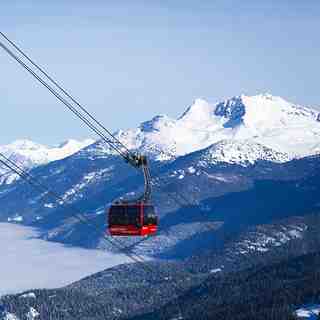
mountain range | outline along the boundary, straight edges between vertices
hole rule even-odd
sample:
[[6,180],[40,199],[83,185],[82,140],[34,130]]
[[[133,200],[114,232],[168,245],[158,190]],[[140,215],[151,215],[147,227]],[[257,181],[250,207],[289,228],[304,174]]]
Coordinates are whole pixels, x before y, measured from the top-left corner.
[[[8,297],[4,314],[18,314],[20,318],[35,310],[45,319],[50,318],[50,312],[56,312],[60,316],[67,311],[65,319],[76,319],[81,314],[93,319],[122,318],[151,319],[161,314],[170,315],[172,319],[183,319],[174,305],[182,305],[187,318],[193,318],[204,307],[207,311],[205,319],[213,315],[228,318],[233,310],[238,310],[237,319],[248,319],[248,313],[244,312],[247,301],[239,299],[241,290],[253,291],[252,297],[259,302],[252,310],[261,309],[260,319],[267,319],[265,310],[288,315],[291,309],[285,310],[270,295],[264,309],[259,308],[264,302],[257,297],[258,288],[263,287],[274,274],[277,280],[274,291],[282,302],[286,291],[282,291],[281,284],[288,280],[282,271],[289,267],[292,281],[287,281],[290,290],[296,285],[301,294],[300,298],[288,297],[289,303],[306,303],[315,296],[303,285],[304,275],[317,278],[317,272],[310,267],[299,268],[306,261],[318,266],[320,214],[320,115],[316,110],[290,103],[279,97],[264,94],[250,97],[242,95],[213,105],[198,98],[177,120],[164,116],[157,116],[134,129],[117,131],[115,135],[132,150],[148,155],[153,177],[153,200],[160,218],[159,232],[156,236],[147,238],[121,238],[120,243],[123,251],[155,259],[148,263],[150,272],[146,275],[139,263],[128,264],[104,271],[64,288],[51,291],[36,291],[35,298]],[[42,238],[73,245],[117,251],[104,237],[107,233],[106,210],[113,200],[136,195],[143,191],[143,177],[99,140],[58,158],[46,158],[44,162],[30,160],[26,166],[32,176],[58,194],[58,199],[43,191],[31,188],[27,182],[20,179],[5,180],[0,186],[0,220],[37,226]],[[223,290],[220,295],[213,289],[216,282]],[[225,301],[229,301],[233,307],[228,309],[224,308]],[[214,300],[216,308],[206,308]],[[76,218],[81,211],[83,219]],[[80,306],[76,301],[85,301]],[[196,301],[193,307],[190,301]],[[265,270],[261,277],[260,270]]]
[[[248,160],[250,162],[267,156],[266,160],[284,162],[290,159],[312,155],[320,152],[320,114],[315,109],[304,107],[290,103],[283,99],[269,94],[263,94],[254,96],[237,96],[215,104],[211,104],[202,99],[197,99],[177,120],[164,115],[159,115],[146,122],[141,123],[137,129],[119,130],[114,134],[120,141],[130,149],[147,155],[154,160],[163,161],[175,159],[180,156],[212,146],[212,160],[233,163],[238,163]],[[48,147],[26,140],[19,140],[9,145],[0,146],[0,151],[26,167],[32,167],[65,158],[94,142],[93,140],[89,139],[81,142],[69,140],[57,147]],[[106,146],[99,143],[93,147],[104,154],[113,152]]]

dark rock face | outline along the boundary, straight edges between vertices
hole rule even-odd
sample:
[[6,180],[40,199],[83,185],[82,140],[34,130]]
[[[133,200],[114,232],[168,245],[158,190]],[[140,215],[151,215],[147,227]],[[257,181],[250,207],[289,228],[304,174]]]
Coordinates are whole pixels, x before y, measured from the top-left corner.
[[222,116],[233,120],[239,118],[243,117],[245,114],[245,106],[242,101],[241,97],[235,97],[231,99],[217,104],[215,111],[215,115]]
[[220,103],[216,106],[216,108],[214,112],[215,115],[224,117],[229,119],[229,120],[225,125],[224,123],[224,127],[234,127],[242,123],[242,117],[245,115],[246,111],[245,106],[242,101],[241,97],[235,97],[231,99]]

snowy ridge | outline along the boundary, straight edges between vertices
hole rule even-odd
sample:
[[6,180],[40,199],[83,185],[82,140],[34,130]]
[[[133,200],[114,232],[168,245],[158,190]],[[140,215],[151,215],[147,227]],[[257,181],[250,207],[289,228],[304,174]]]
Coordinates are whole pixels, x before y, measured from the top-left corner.
[[[121,130],[116,133],[117,138],[130,149],[139,151],[156,160],[170,160],[189,153],[206,148],[216,143],[221,142],[220,149],[226,148],[225,152],[221,150],[219,160],[223,161],[222,153],[230,154],[231,141],[242,143],[246,145],[243,151],[247,151],[249,145],[256,145],[254,154],[258,154],[257,145],[268,147],[264,150],[260,147],[260,152],[273,150],[273,156],[261,154],[262,159],[276,160],[286,161],[290,159],[320,153],[320,116],[318,112],[312,109],[293,104],[281,98],[266,94],[254,96],[247,96],[243,95],[231,98],[216,104],[211,104],[202,99],[198,99],[176,120],[160,114],[149,121],[143,122],[137,129]],[[242,158],[238,154],[234,162]],[[107,147],[104,152],[110,153]],[[226,145],[223,141],[230,141]]]
[[251,142],[248,140],[223,140],[211,146],[205,150],[201,157],[202,162],[211,163],[226,162],[232,164],[236,164],[247,165],[254,164],[258,160],[262,160],[276,162],[280,163],[285,162],[290,160],[290,156],[288,154],[279,152],[266,147],[260,144]]
[[[60,145],[56,147],[50,147],[35,143],[31,141],[27,140],[18,140],[8,145],[0,146],[0,152],[19,165],[25,169],[29,169],[34,167],[40,165],[46,164],[52,161],[63,159],[77,152],[81,149],[93,143],[95,140],[87,139],[83,141],[78,141],[70,139]],[[17,175],[10,173],[6,168],[0,167],[0,184],[4,183],[9,184],[17,179]]]

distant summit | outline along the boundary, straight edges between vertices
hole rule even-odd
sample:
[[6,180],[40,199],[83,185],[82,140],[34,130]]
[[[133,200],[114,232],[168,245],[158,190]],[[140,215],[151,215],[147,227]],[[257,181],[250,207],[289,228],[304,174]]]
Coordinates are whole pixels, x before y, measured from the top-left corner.
[[[26,139],[21,140],[17,140],[10,144],[6,145],[0,146],[0,152],[2,153],[16,163],[16,164],[24,169],[28,169],[54,161],[62,159],[67,157],[77,152],[90,144],[94,143],[94,140],[88,139],[83,141],[69,140],[56,147],[50,147],[36,143]],[[15,180],[17,176],[6,169],[0,167],[0,184],[5,183],[9,184]]]

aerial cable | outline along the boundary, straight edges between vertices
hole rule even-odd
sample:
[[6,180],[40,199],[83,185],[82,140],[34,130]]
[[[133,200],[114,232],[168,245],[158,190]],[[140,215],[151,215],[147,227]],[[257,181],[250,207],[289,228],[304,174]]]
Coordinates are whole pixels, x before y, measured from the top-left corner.
[[[126,160],[128,160],[127,155],[122,152],[118,147],[113,144],[113,141],[108,138],[103,134],[99,128],[97,128],[87,119],[78,111],[64,98],[53,88],[47,83],[37,74],[28,66],[16,55],[6,46],[0,41],[0,46],[15,60],[24,68],[38,81],[45,87],[61,102],[71,111],[93,130],[97,135],[113,149],[122,156]],[[144,170],[144,175],[147,180],[145,181],[150,181],[151,185],[157,185],[157,182],[151,180],[151,178],[149,170]],[[151,191],[150,187],[147,183],[147,197],[150,195]],[[185,197],[181,195],[181,197],[186,203],[191,204]],[[0,34],[6,39],[8,39],[1,31]],[[20,48],[18,52],[22,52]],[[8,42],[13,43],[12,40]],[[15,48],[18,47],[14,45]],[[132,163],[129,161],[131,165]]]
[[16,55],[0,41],[0,47],[1,47],[13,58],[24,68],[38,81],[45,87],[61,102],[71,111],[78,117],[98,135],[112,148],[123,157],[126,158],[126,154],[123,153],[118,147],[114,145],[112,141],[108,138],[97,128],[78,111],[65,99],[58,93],[49,85],[42,79]]
[[[115,151],[128,163],[138,170],[142,167],[145,180],[145,191],[143,195],[136,200],[139,201],[148,202],[151,196],[150,173],[146,174],[144,173],[149,170],[146,158],[141,155],[131,151],[124,145],[94,117],[61,86],[31,59],[16,45],[7,37],[1,32],[0,35],[5,39],[21,54],[26,58],[28,62],[45,76],[54,86],[60,90],[60,93],[59,93],[28,65],[3,43],[0,40],[0,45],[6,52],[35,78],[39,82],[45,87],[61,102],[101,138],[109,147]],[[73,103],[80,108],[80,111],[72,104]],[[104,134],[103,131],[107,133],[109,137]],[[60,95],[61,91],[65,96]],[[71,99],[71,103],[66,98]]]
[[[91,129],[110,147],[119,154],[134,167],[138,169],[137,165],[134,161],[134,154],[123,144],[106,128],[95,118],[56,81],[51,77],[49,76],[47,72],[32,60],[12,41],[2,32],[0,30],[0,35],[7,41],[40,72],[74,103],[77,105],[84,114],[79,111],[68,101],[26,64],[3,43],[0,40],[0,46],[15,60],[35,78],[39,82],[45,87],[61,102],[81,120]],[[148,200],[151,195],[151,186],[158,184],[154,181],[151,181],[151,177],[150,172],[147,166],[142,167],[145,180],[145,191],[143,196],[138,200]],[[104,130],[111,138],[106,137],[104,133],[100,130]],[[187,203],[191,204],[186,198],[181,196]],[[88,120],[85,115],[89,116]],[[96,123],[99,127],[97,129]]]
[[78,117],[97,134],[111,147],[116,151],[123,157],[126,158],[126,154],[121,151],[118,146],[115,145],[113,141],[108,138],[102,133],[100,129],[97,128],[87,119],[78,111],[65,99],[58,93],[37,74],[28,66],[16,55],[7,47],[0,41],[0,47],[1,47],[13,58],[24,68],[38,81],[45,87],[61,102],[71,111]]
[[33,60],[26,54],[23,51],[23,50],[7,37],[4,33],[0,31],[0,35],[5,39],[24,57],[39,71],[49,80],[75,104],[92,120],[101,128],[111,136],[117,143],[118,144],[128,152],[130,152],[128,148],[118,139],[99,121],[82,106],[73,96],[54,79],[42,68]]
[[[115,137],[96,119],[77,101],[60,85],[53,78],[48,75],[48,73],[32,60],[12,41],[2,32],[0,32],[0,35],[5,39],[39,71],[49,80],[74,103],[101,128],[106,132],[112,137],[113,141],[108,138],[102,133],[100,129],[93,124],[81,113],[64,98],[53,88],[46,82],[35,72],[28,66],[16,55],[7,47],[2,43],[0,41],[0,46],[13,58],[32,75],[55,96],[59,100],[70,110],[78,117],[96,133],[113,149],[117,152],[124,158],[128,161],[128,155],[130,151]],[[146,194],[149,195],[151,191],[150,186],[156,186],[160,181],[151,181],[150,171],[144,171],[145,180],[150,182],[150,185],[147,184],[146,189],[147,190]],[[179,195],[188,205],[194,205],[187,198],[180,194]],[[181,205],[182,204],[170,194],[169,195],[173,200]],[[126,149],[126,153],[124,153],[119,147]],[[178,196],[178,191],[174,193]],[[129,160],[130,164],[132,164]]]
[[[0,35],[5,39],[21,54],[26,58],[28,62],[45,76],[54,86],[60,90],[60,93],[43,79],[38,73],[29,66],[17,55],[4,44],[0,40],[0,47],[25,69],[39,82],[46,88],[61,102],[91,129],[112,149],[122,156],[122,158],[136,169],[138,170],[142,167],[145,181],[145,187],[144,194],[135,201],[149,202],[151,195],[151,184],[150,182],[151,178],[146,157],[131,151],[124,145],[113,135],[78,102],[61,86],[41,68],[33,61],[16,45],[7,37],[1,32]],[[72,103],[76,104],[81,109],[79,111]],[[102,131],[106,132],[109,136],[108,138]],[[61,96],[61,91],[66,97]],[[67,100],[67,98],[71,99],[71,102]]]
[[[73,106],[65,99],[53,88],[47,83],[37,74],[6,46],[0,41],[0,45],[3,49],[44,86],[59,100],[71,111],[77,116],[86,124],[97,134],[101,137],[104,142],[105,142],[127,160],[128,160],[127,155],[122,152],[117,145],[118,145],[124,148],[129,155],[131,151],[123,144],[100,122],[95,118],[75,99],[55,80],[42,68],[27,55],[23,51],[23,50],[7,37],[4,33],[0,31],[0,35],[11,45],[24,57],[39,71],[73,102],[88,116],[106,132],[112,137],[113,141],[108,138],[88,120]],[[151,184],[146,186],[147,194],[151,194],[151,185],[157,185],[157,181],[151,181],[151,176],[149,170],[144,170],[144,175],[146,180]],[[186,203],[190,204],[190,202],[183,196],[181,196]],[[116,142],[116,146],[114,145],[114,141]]]
[[[127,156],[133,153],[118,139],[99,121],[82,106],[77,100],[72,97],[72,95],[55,80],[42,68],[33,60],[17,45],[11,40],[2,32],[0,30],[0,35],[28,61],[39,71],[52,83],[67,97],[80,108],[80,109],[85,115],[80,112],[73,106],[64,98],[53,88],[35,72],[28,66],[16,55],[6,46],[0,41],[0,46],[13,58],[23,67],[30,73],[44,86],[59,100],[71,111],[78,117],[109,145],[112,149],[120,154],[125,160],[131,164],[133,164]],[[147,180],[151,184],[147,186],[147,190],[151,193],[150,185],[155,185],[158,183],[151,180],[151,176],[149,170],[144,170],[144,175]],[[86,114],[93,122],[97,124],[101,128],[98,128],[85,117]],[[102,133],[101,130],[105,131],[113,140],[111,140]],[[188,203],[190,203],[185,197],[181,197]],[[122,148],[126,151],[124,152],[119,148]],[[134,167],[138,167],[135,164]]]
[[[0,41],[0,47],[1,47],[24,68],[38,81],[45,87],[61,102],[71,111],[79,118],[99,136],[105,142],[115,151],[131,164],[132,164],[128,159],[127,154],[124,154],[118,147],[114,145],[112,140],[111,140],[103,134],[99,128],[97,128],[77,110],[53,88],[48,84],[37,74],[28,66],[16,55]],[[151,178],[149,170],[144,170],[144,174],[146,181],[150,182],[149,186],[148,183],[146,187],[147,192],[145,196],[147,199],[151,192],[150,185],[156,186],[159,183],[155,181],[151,181]],[[175,192],[177,194],[189,205],[194,205],[186,197],[179,193]],[[174,201],[178,202],[175,198]],[[133,167],[137,168],[136,166]]]

